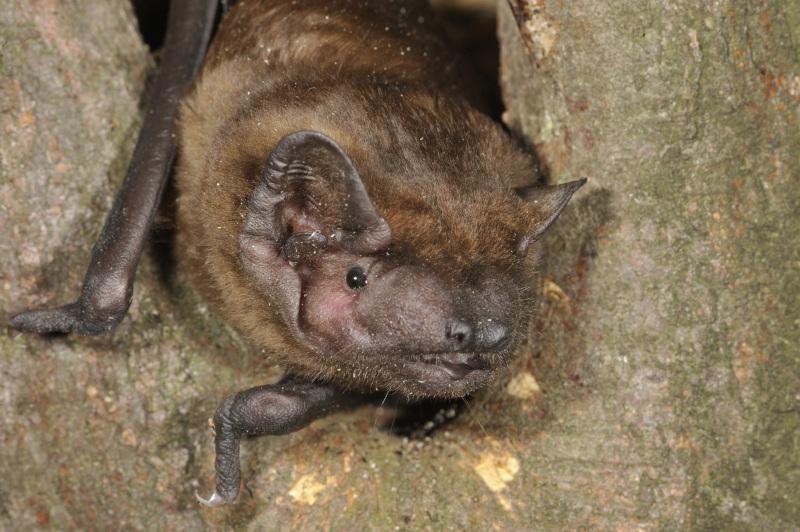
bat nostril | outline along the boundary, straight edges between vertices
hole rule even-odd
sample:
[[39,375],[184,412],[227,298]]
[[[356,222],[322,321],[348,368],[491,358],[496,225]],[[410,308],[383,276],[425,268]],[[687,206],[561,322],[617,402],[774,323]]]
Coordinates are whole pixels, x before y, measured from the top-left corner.
[[453,351],[477,351],[482,352],[502,348],[510,338],[510,328],[500,323],[489,321],[483,321],[475,328],[467,322],[454,318],[447,322],[446,329],[446,337],[449,349]]
[[492,323],[482,328],[479,332],[479,336],[476,343],[478,348],[481,350],[488,350],[499,347],[508,340],[510,329],[500,324]]
[[472,345],[474,336],[472,328],[470,325],[458,319],[452,319],[447,322],[446,329],[446,337],[449,341],[451,350],[460,351],[470,348]]

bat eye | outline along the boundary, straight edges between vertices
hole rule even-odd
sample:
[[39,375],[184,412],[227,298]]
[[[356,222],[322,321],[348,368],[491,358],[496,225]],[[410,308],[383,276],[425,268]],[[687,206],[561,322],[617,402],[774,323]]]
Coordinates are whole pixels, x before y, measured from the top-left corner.
[[354,266],[347,272],[346,277],[346,282],[348,287],[352,289],[357,289],[361,288],[367,284],[367,277],[366,273],[362,268],[358,266]]

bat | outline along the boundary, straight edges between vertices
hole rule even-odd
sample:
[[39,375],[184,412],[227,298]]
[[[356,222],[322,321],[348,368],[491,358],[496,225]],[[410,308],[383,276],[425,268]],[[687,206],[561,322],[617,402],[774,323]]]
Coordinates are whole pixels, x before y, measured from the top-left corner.
[[289,371],[284,381],[236,393],[225,399],[213,418],[216,454],[215,492],[209,499],[197,498],[208,507],[234,503],[240,490],[239,444],[242,434],[279,435],[299,430],[314,420],[359,403],[376,392],[411,398],[461,398],[484,386],[512,361],[534,307],[531,292],[536,264],[542,253],[540,239],[586,179],[553,186],[537,186],[532,160],[486,114],[474,75],[445,39],[434,15],[421,0],[377,2],[351,0],[246,0],[226,10],[210,46],[217,1],[173,0],[164,52],[153,90],[157,97],[146,118],[123,185],[93,251],[79,300],[60,308],[29,310],[10,318],[10,331],[104,335],[120,322],[130,306],[135,270],[175,158],[177,249],[179,263],[196,289],[227,322]]

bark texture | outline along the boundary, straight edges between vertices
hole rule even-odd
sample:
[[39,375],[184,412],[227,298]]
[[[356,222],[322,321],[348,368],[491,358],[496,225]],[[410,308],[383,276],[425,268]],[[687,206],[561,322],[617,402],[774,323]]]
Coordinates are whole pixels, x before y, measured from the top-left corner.
[[[207,497],[213,488],[213,445],[206,423],[226,394],[278,380],[280,372],[206,311],[155,244],[142,258],[131,313],[109,337],[0,337],[0,530],[798,530],[800,506],[795,487],[800,481],[800,245],[800,62],[800,7],[791,2],[681,4],[650,2],[513,3],[517,18],[504,0],[500,2],[506,120],[535,149],[554,183],[587,176],[593,179],[553,229],[538,321],[513,372],[469,412],[428,439],[407,441],[375,428],[375,408],[331,416],[291,436],[246,440],[242,446],[244,488],[236,507],[210,510],[195,506],[194,489]],[[91,249],[125,169],[140,122],[139,98],[153,64],[137,35],[129,5],[124,0],[8,0],[0,8],[0,322],[26,307],[63,304],[76,298]]]
[[799,530],[800,500],[795,490],[800,477],[800,155],[800,3],[780,1],[665,2],[653,1],[623,2],[512,0],[500,3],[503,83],[507,123],[535,149],[554,183],[590,176],[573,209],[551,235],[543,311],[540,315],[541,349],[531,361],[544,380],[549,416],[543,421],[526,468],[541,496],[532,501],[541,529],[576,528],[659,530]]

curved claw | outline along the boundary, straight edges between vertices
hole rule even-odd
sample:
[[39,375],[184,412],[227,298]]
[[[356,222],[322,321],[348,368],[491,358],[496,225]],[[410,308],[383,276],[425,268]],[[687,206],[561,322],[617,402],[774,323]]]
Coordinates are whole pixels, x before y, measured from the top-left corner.
[[204,499],[195,491],[195,495],[198,502],[202,505],[208,507],[216,507],[223,506],[229,503],[219,495],[215,490],[211,497],[208,500]]
[[7,328],[7,335],[11,340],[15,340],[24,333],[21,331],[9,325]]

